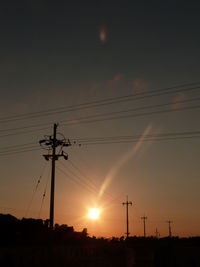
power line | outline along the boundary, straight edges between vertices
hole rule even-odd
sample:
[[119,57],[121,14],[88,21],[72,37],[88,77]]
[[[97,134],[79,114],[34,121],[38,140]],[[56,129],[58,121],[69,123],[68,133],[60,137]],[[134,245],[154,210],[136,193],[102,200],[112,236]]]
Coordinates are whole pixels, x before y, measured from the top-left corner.
[[[0,138],[11,137],[9,136],[23,135],[24,134],[36,132],[50,129],[50,127],[42,127],[44,128],[34,129],[36,130],[23,131],[12,133],[1,135],[0,134]],[[33,127],[28,127],[31,128]]]
[[[146,92],[144,92],[132,94],[110,98],[94,101],[82,103],[77,105],[73,105],[66,107],[55,108],[53,109],[49,109],[37,112],[33,112],[17,115],[4,117],[0,118],[0,122],[3,123],[11,122],[21,120],[33,119],[34,118],[56,114],[67,112],[75,111],[79,110],[86,109],[93,107],[97,107],[130,101],[139,100],[146,98],[157,96],[160,96],[168,94],[174,94],[174,93],[190,91],[200,89],[199,82],[198,83],[182,84],[184,85],[175,86],[162,89],[156,89]],[[197,85],[199,86],[194,86]],[[185,87],[187,88],[182,88]]]
[[[125,115],[116,116],[110,117],[103,117],[107,115],[106,113],[104,114],[90,115],[92,116],[76,118],[76,121],[73,120],[65,121],[65,123],[62,123],[62,126],[77,125],[77,124],[90,123],[102,122],[112,120],[129,118],[147,116],[156,115],[161,114],[174,112],[188,110],[192,110],[199,109],[200,107],[200,105],[196,105],[198,106],[193,106],[180,108],[174,109],[176,110],[169,109],[157,111],[148,112],[140,113]],[[99,117],[100,117],[102,116],[103,118],[97,119],[94,118]]]
[[[145,106],[129,109],[124,110],[116,111],[100,114],[96,114],[92,116],[89,116],[81,118],[77,118],[78,122],[79,121],[82,119],[96,118],[97,117],[107,116],[119,114],[132,112],[137,111],[156,108],[160,108],[165,106],[169,106],[173,104],[172,102],[170,102],[166,103],[153,105]],[[196,97],[196,98],[189,99],[176,101],[176,104],[180,104],[185,103],[192,102],[196,101],[195,102],[200,100],[200,97]],[[170,109],[173,111],[179,110],[181,108],[177,108],[175,109]],[[62,124],[62,122],[66,122],[67,124],[66,120],[64,121],[60,121]],[[199,106],[195,106],[195,108],[200,106],[198,105]],[[186,108],[191,108],[189,107],[183,107]],[[69,120],[69,122],[71,121],[73,120]],[[190,107],[193,108],[193,107],[194,106]]]
[[41,183],[42,178],[44,174],[45,170],[47,164],[45,163],[43,168],[42,169],[41,173],[37,181],[37,183],[33,191],[33,193],[27,208],[25,215],[26,218],[29,212],[35,196],[40,183]]
[[85,180],[89,183],[87,184],[89,184],[93,187],[96,188],[96,186],[92,180],[86,175],[84,174],[82,170],[80,170],[80,168],[75,165],[70,159],[69,162],[73,168],[79,172],[84,179]]
[[50,179],[50,169],[49,171],[46,182],[44,192],[43,192],[41,204],[39,212],[38,218],[40,218],[40,216],[44,202],[46,195],[47,188],[49,179]]
[[[85,182],[90,186],[93,188],[94,188],[97,193],[99,192],[99,188],[97,186],[88,176],[84,174],[82,170],[80,170],[80,168],[75,165],[71,160],[67,161],[71,164],[74,169],[78,171],[81,175],[82,176],[78,176],[84,181],[82,182]],[[105,192],[106,196],[107,196],[112,199],[111,201],[115,198],[109,194],[110,193]],[[64,164],[63,165],[64,167]]]
[[[138,139],[141,135],[137,134],[139,135],[116,136],[100,137],[80,138],[70,139],[75,143],[79,143],[83,146],[84,145],[99,145],[127,143],[131,143],[139,141],[138,140]],[[200,138],[200,131],[185,131],[181,132],[174,132],[159,134],[148,134],[148,135],[144,137],[143,141],[161,141],[189,139],[193,139]],[[27,143],[23,144],[17,145],[12,148],[12,146],[4,147],[0,148],[0,156],[13,155],[20,153],[22,153],[40,150],[40,148],[38,148],[38,145],[33,145],[37,143]],[[74,166],[74,168],[78,168],[76,167]]]
[[[81,178],[74,173],[70,170],[67,171],[70,173],[66,173],[64,170],[57,166],[56,169],[57,169],[61,172],[71,180],[75,183],[80,186],[80,185],[85,189],[93,194],[97,194],[96,190],[95,190],[82,181]],[[69,175],[70,174],[72,175]]]
[[[93,145],[108,144],[127,143],[137,142],[141,135],[129,135],[127,136],[116,136],[102,137],[86,138],[82,139],[80,138],[74,139],[74,142],[78,142],[82,145]],[[189,139],[200,138],[200,131],[191,131],[187,132],[176,132],[172,133],[154,134],[150,134],[146,135],[143,139],[143,141],[159,141],[172,140],[185,139]]]
[[[200,136],[186,136],[184,137],[177,137],[161,138],[145,138],[142,140],[146,142],[151,141],[149,142],[156,141],[160,142],[163,141],[169,141],[180,140],[184,140],[188,139],[189,140],[197,138],[200,138]],[[82,144],[83,146],[98,145],[103,145],[118,144],[133,143],[138,142],[138,138],[137,140],[128,140],[112,141],[96,142],[90,142]]]
[[[146,142],[151,141],[149,142],[154,141],[169,141],[180,140],[184,139],[184,140],[188,139],[192,140],[190,139],[200,138],[200,136],[187,136],[183,137],[179,137],[159,138],[155,138],[147,139],[149,138],[144,138],[143,141],[148,141]],[[120,141],[114,141],[100,142],[86,143],[82,144],[85,146],[92,145],[106,145],[113,144],[117,144],[134,143],[139,141],[137,140],[122,140]]]
[[36,148],[34,149],[30,149],[20,150],[9,152],[4,153],[0,154],[0,156],[13,156],[17,154],[25,153],[29,152],[38,151],[40,150],[40,148]]
[[[98,195],[99,191],[96,187],[97,186],[92,185],[89,183],[84,179],[83,178],[83,177],[77,174],[73,171],[71,169],[67,168],[67,172],[72,175],[72,176],[76,178],[76,181],[87,189],[92,193]],[[66,167],[61,161],[60,164],[63,165],[66,169]]]
[[[65,172],[62,168],[58,167],[60,168],[57,167],[57,169],[70,179],[79,186],[83,187],[86,190],[93,194],[98,196],[99,194],[99,189],[94,185],[92,185],[85,180],[82,176],[78,175],[73,171],[71,169],[67,168],[67,172]],[[109,199],[107,199],[108,203],[110,203],[114,201],[119,198],[115,198],[109,194],[105,194],[106,197],[109,197]],[[66,170],[66,166],[61,162],[58,163],[63,166]]]
[[[67,120],[60,120],[60,123],[64,126],[83,123],[92,123],[96,122],[109,120],[126,118],[133,117],[144,116],[156,114],[160,114],[170,112],[181,111],[200,108],[200,105],[186,107],[182,107],[180,108],[163,110],[149,111],[142,113],[130,114],[126,115],[122,115],[121,114],[126,113],[143,110],[150,110],[155,108],[159,108],[172,105],[174,103],[170,102],[165,103],[153,105],[147,105],[140,107],[129,109],[104,113],[97,114],[83,117],[77,117],[75,121],[71,119]],[[34,124],[21,127],[10,128],[4,129],[0,129],[0,132],[10,132],[14,131],[14,133],[12,133],[0,135],[0,138],[29,133],[45,130],[49,129],[51,124],[52,123],[45,123],[41,124]],[[200,100],[200,97],[195,97],[197,98],[194,98],[183,100],[176,101],[176,104],[179,104],[195,102]],[[26,131],[22,131],[22,130],[26,130],[32,128],[37,128],[30,130]],[[111,115],[116,115],[119,114],[121,115],[120,116],[114,116],[114,117]],[[96,118],[100,118],[101,119],[96,119]]]
[[[74,142],[75,142],[83,144],[84,142],[88,142],[93,141],[91,142],[100,141],[104,141],[117,140],[137,139],[141,137],[141,134],[136,134],[138,135],[129,135],[115,136],[111,136],[105,137],[107,136],[101,137],[90,137],[80,138],[70,139]],[[191,136],[200,135],[200,130],[195,130],[197,131],[190,131],[172,132],[162,133],[148,134],[144,137],[147,138],[162,138],[166,137],[183,136]]]
[[28,145],[28,147],[34,145],[38,144],[36,142],[32,142],[30,143],[21,144],[9,146],[0,148],[1,153],[3,150],[9,151],[7,150],[13,150],[13,148],[26,148]]
[[3,154],[9,153],[13,153],[23,151],[21,152],[31,149],[36,149],[37,148],[38,150],[38,145],[31,145],[33,146],[21,147],[12,149],[12,148],[6,150],[0,151],[0,155]]
[[[125,143],[136,142],[140,136],[141,135],[130,135],[126,136],[116,136],[100,137],[80,138],[72,139],[72,142],[79,143],[81,143],[81,145],[91,145],[104,144],[108,144]],[[181,132],[176,132],[160,134],[150,134],[146,136],[145,135],[144,141],[162,141],[169,140],[188,139],[192,139],[199,138],[200,136],[200,131],[190,131],[186,132],[185,131]],[[17,153],[22,153],[37,150],[39,150],[38,146],[34,143],[24,143],[26,144],[15,145],[13,148],[12,146],[4,147],[0,148],[0,156],[13,154],[13,155]]]

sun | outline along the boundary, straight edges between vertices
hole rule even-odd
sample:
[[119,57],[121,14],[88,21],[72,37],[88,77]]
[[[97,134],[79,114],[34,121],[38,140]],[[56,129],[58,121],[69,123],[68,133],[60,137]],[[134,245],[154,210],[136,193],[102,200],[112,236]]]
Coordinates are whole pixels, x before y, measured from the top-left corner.
[[93,220],[97,220],[98,219],[100,214],[100,210],[97,208],[90,208],[88,213],[88,217]]

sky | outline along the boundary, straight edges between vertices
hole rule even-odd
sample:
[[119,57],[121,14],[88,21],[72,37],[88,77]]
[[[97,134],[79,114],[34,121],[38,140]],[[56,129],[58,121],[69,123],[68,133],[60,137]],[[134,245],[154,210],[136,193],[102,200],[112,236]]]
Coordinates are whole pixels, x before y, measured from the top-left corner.
[[[199,107],[200,87],[199,75],[200,71],[200,33],[199,2],[195,1],[116,1],[73,1],[29,0],[13,1],[1,1],[0,8],[0,155],[0,213],[10,213],[19,218],[30,217],[46,219],[49,215],[50,180],[51,162],[46,162],[42,155],[48,152],[39,146],[39,140],[53,134],[53,123],[58,123],[58,138],[70,139],[72,146],[64,148],[69,158],[66,162],[62,157],[56,163],[55,212],[55,223],[71,225],[77,231],[87,228],[90,235],[109,237],[126,235],[126,210],[122,203],[126,201],[126,196],[134,204],[129,207],[129,230],[131,235],[143,236],[142,216],[147,216],[147,235],[155,235],[156,227],[162,236],[168,235],[168,220],[172,221],[172,234],[182,236],[191,236],[200,235],[199,193],[200,183],[199,151],[200,139],[198,122],[200,113]],[[101,211],[99,219],[95,221],[90,220],[87,215],[89,208],[97,206]]]

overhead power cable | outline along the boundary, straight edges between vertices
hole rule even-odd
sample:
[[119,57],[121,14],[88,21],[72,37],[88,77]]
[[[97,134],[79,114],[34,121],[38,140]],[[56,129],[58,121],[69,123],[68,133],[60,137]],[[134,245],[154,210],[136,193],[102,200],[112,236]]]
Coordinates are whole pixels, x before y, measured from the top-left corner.
[[[22,135],[24,134],[36,132],[50,129],[50,127],[41,127],[43,128],[33,129],[35,130],[22,131],[10,133],[6,134],[0,135],[0,138],[10,137],[11,136]],[[36,126],[31,127],[33,126],[27,128],[32,128]],[[13,131],[14,129],[11,130],[10,128],[10,131]],[[20,128],[23,129],[23,127]]]
[[196,90],[200,89],[200,84],[199,82],[197,83],[184,84],[180,85],[166,88],[162,89],[156,89],[146,92],[141,92],[133,94],[129,94],[127,95],[110,98],[88,102],[82,103],[81,104],[62,107],[51,109],[43,110],[36,112],[32,112],[23,114],[4,117],[0,118],[0,122],[3,123],[11,122],[20,120],[24,120],[36,118],[41,117],[48,116],[61,113],[74,111],[91,108],[93,107],[97,107],[130,101],[139,100],[146,98],[157,96],[160,96],[168,94],[172,94],[180,92],[184,92],[189,91]]
[[50,170],[49,168],[49,173],[48,173],[46,182],[44,192],[43,192],[41,204],[38,216],[39,219],[40,217],[43,206],[46,195],[47,188],[49,179],[50,179]]
[[[72,143],[77,144],[86,145],[93,144],[97,144],[97,142],[101,144],[105,143],[127,142],[131,142],[136,141],[141,137],[141,133],[136,135],[129,135],[111,136],[97,137],[71,138]],[[189,138],[190,139],[199,138],[200,136],[200,131],[196,130],[198,131],[190,131],[174,132],[154,134],[149,134],[144,137],[144,140],[149,141],[161,141],[168,140],[172,139],[172,140]],[[4,147],[0,148],[0,156],[9,155],[37,150],[41,150],[40,149],[37,143],[27,143],[23,144],[17,145],[13,147],[12,146]],[[78,168],[74,165],[75,164],[70,161],[71,165],[75,168]],[[80,169],[79,172],[81,172]]]
[[[172,106],[174,102],[167,102],[167,103],[152,105],[147,105],[139,107],[128,109],[122,109],[124,110],[110,112],[91,115],[90,116],[78,117],[72,120],[73,119],[66,120],[62,120],[61,119],[60,124],[65,125],[77,124],[82,123],[88,123],[101,121],[115,119],[134,117],[141,116],[164,113],[169,112],[186,110],[195,109],[199,108],[200,105],[191,106],[185,107],[179,107],[175,109],[173,107],[169,109],[152,111],[148,111],[147,113],[142,113],[128,114],[127,113],[144,110],[151,110],[156,108],[157,109],[168,106]],[[1,129],[0,132],[15,131],[14,133],[4,134],[6,135],[0,135],[0,138],[7,137],[13,135],[25,134],[26,133],[35,132],[48,129],[50,128],[51,124],[52,123],[45,123],[41,124],[29,125],[28,126],[13,128],[5,129]],[[195,98],[180,100],[176,101],[176,105],[188,103],[196,102],[200,100],[200,96]],[[25,131],[22,132],[21,130],[29,129],[31,128],[38,128],[38,129],[31,130]],[[92,119],[96,119],[94,118],[99,118],[101,119],[93,120],[89,120]],[[127,115],[121,115],[126,113]],[[15,132],[19,130],[21,131],[19,132]],[[116,115],[120,115],[120,116],[116,116]]]
[[6,151],[8,152],[10,150],[20,149],[24,149],[28,147],[29,148],[33,146],[31,145],[37,145],[37,142],[29,142],[31,143],[26,143],[22,144],[14,145],[0,148],[0,153]]
[[[125,135],[117,136],[93,137],[77,138],[71,139],[73,143],[74,142],[81,143],[81,144],[85,142],[103,141],[118,140],[125,140],[134,139],[138,140],[141,136],[141,134],[136,134],[138,135]],[[198,132],[198,130],[196,131],[185,131],[177,132],[159,133],[155,133],[146,135],[144,138],[164,138],[168,137],[189,136],[199,136],[200,134],[200,129]]]
[[[140,113],[136,113],[124,115],[114,116],[110,116],[109,114],[105,113],[83,117],[76,118],[76,121],[72,120],[65,121],[65,122],[60,125],[63,126],[75,125],[79,124],[90,123],[102,122],[112,120],[129,118],[146,116],[157,115],[162,114],[175,112],[188,110],[192,110],[199,109],[200,107],[200,105],[195,105],[197,106],[180,107],[175,109],[169,109],[154,111]],[[99,117],[101,118],[97,119],[95,118]],[[120,112],[117,112],[117,114],[119,113],[120,115]]]
[[[83,143],[83,146],[94,145],[101,145],[118,144],[133,143],[138,142],[138,139],[132,139],[128,140],[116,140],[104,141],[88,142]],[[200,135],[195,135],[191,136],[181,136],[173,137],[157,138],[144,138],[143,141],[171,141],[175,140],[190,139],[199,139],[200,137]]]
[[5,150],[1,151],[0,149],[0,155],[3,154],[11,153],[20,152],[28,150],[37,149],[39,148],[38,145],[31,145],[33,146],[23,147],[17,148]]
[[[137,142],[138,140],[141,136],[141,134],[137,134],[139,135],[130,135],[124,136],[126,135],[119,136],[97,137],[74,138],[70,139],[72,143],[76,144],[87,145],[108,144],[120,143],[124,143]],[[189,139],[195,139],[200,138],[200,131],[198,130],[196,131],[190,131],[174,132],[155,134],[150,134],[146,135],[143,139],[145,141],[159,141]],[[26,143],[27,144],[22,144],[17,147],[13,149],[11,148],[13,147],[8,147],[7,151],[4,146],[2,151],[0,147],[0,156],[13,155],[20,153],[30,152],[40,150],[42,149],[37,146],[39,145],[35,146],[29,145],[31,146],[23,147],[28,144]]]
[[43,167],[40,175],[37,181],[37,183],[33,191],[33,193],[28,205],[25,215],[26,218],[29,212],[35,196],[40,183],[44,174],[47,163],[45,161],[44,167]]
[[97,187],[94,183],[89,177],[84,174],[82,170],[80,170],[80,168],[75,165],[71,160],[68,160],[68,161],[75,170],[79,172],[79,173],[87,183],[91,186],[95,188]]
[[66,170],[67,168],[67,173],[69,172],[71,178],[71,174],[76,180],[78,184],[79,182],[79,185],[83,186],[92,193],[97,195],[99,192],[99,190],[95,187],[97,186],[92,185],[87,181],[84,179],[83,178],[83,177],[79,175],[70,169],[68,168],[67,167],[64,163],[60,162],[59,162]]
[[0,152],[0,157],[3,156],[13,156],[17,154],[20,154],[30,152],[42,150],[40,148],[36,148],[34,149],[28,149],[20,150],[12,151],[1,153]]
[[[98,188],[97,186],[92,179],[91,179],[86,175],[85,174],[83,171],[70,160],[68,160],[68,161],[74,169],[78,171],[79,172],[81,176],[78,177],[82,177],[83,182],[85,182],[92,187],[98,192],[99,192],[100,185]],[[108,197],[114,199],[114,198],[111,194],[107,193],[105,193]]]
[[[97,196],[99,196],[99,190],[96,186],[92,185],[81,176],[77,174],[73,171],[65,166],[62,162],[58,162],[66,169],[66,171],[59,167],[57,167],[57,169],[74,182],[79,186],[80,186],[91,193]],[[105,195],[104,193],[104,198],[107,198],[108,203],[115,201],[117,199],[109,195],[111,194],[106,193]],[[109,200],[108,198],[109,196]]]
[[96,190],[95,190],[86,184],[81,181],[80,177],[79,177],[75,174],[71,170],[67,169],[67,172],[65,171],[61,168],[57,166],[56,169],[58,170],[67,177],[75,183],[82,187],[86,190],[93,194],[97,194]]
[[[119,111],[115,111],[107,113],[101,114],[97,114],[93,116],[92,117],[95,117],[112,115],[126,113],[136,111],[156,108],[160,108],[165,106],[169,106],[173,105],[173,102],[167,102],[167,103],[152,105],[147,105],[130,109],[121,110]],[[30,125],[22,127],[11,128],[5,129],[0,129],[0,132],[15,131],[19,130],[23,130],[33,128],[43,127],[39,129],[38,130],[45,130],[51,127],[45,127],[44,129],[44,126],[49,126],[52,124],[50,123],[42,123],[44,124],[39,123],[41,124]],[[176,101],[176,104],[180,104],[187,103],[195,102],[200,100],[200,97],[196,97],[190,99],[180,100]],[[86,116],[88,117],[84,117],[84,119],[90,118],[91,116]],[[61,121],[60,122],[60,123],[65,122],[67,121],[65,120]],[[34,131],[36,131],[37,129],[35,130],[31,130],[31,132]],[[70,119],[69,121],[71,121]]]

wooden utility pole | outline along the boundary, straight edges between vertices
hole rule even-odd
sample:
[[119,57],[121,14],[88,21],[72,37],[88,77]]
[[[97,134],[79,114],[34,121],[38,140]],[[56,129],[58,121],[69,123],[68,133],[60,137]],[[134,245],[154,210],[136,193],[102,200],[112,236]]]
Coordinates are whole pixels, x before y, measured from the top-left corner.
[[144,216],[140,218],[143,220],[144,228],[144,237],[146,237],[146,222],[147,218],[148,217]]
[[168,220],[170,221],[167,221],[169,228],[169,237],[172,237],[172,233],[171,226],[172,221]]
[[[52,159],[51,178],[51,186],[50,205],[50,210],[49,225],[51,230],[53,230],[54,222],[54,203],[55,183],[55,164],[59,157],[63,157],[66,161],[68,159],[68,155],[63,151],[63,147],[70,146],[71,144],[69,140],[66,140],[64,136],[62,134],[62,139],[57,140],[57,130],[58,124],[54,124],[53,131],[53,135],[47,136],[45,136],[45,139],[39,141],[40,145],[45,149],[53,151],[52,152],[52,154],[47,154],[43,155],[46,160]],[[59,153],[57,155],[56,152],[56,148],[59,147],[61,148]]]
[[126,205],[126,224],[127,228],[126,235],[128,239],[129,233],[129,225],[128,210],[128,206],[133,204],[132,203],[131,201],[128,201],[128,195],[127,197],[127,201],[122,203],[124,205]]

